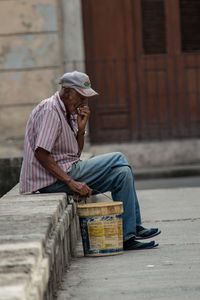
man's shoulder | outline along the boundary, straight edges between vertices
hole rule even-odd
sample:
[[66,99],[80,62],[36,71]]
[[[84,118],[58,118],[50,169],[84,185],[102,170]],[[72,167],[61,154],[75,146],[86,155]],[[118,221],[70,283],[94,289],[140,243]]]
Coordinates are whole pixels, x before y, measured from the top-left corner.
[[55,95],[52,96],[43,100],[39,103],[38,104],[33,111],[38,112],[45,112],[46,110],[49,111],[53,111],[57,112],[58,108],[56,99]]

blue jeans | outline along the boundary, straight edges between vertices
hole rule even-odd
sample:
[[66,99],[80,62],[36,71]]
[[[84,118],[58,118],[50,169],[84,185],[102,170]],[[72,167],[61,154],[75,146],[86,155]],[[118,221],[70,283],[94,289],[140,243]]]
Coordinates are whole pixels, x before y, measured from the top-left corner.
[[[97,156],[88,160],[78,162],[73,164],[72,169],[68,174],[73,180],[84,182],[93,190],[93,194],[99,194],[94,190],[97,190],[102,193],[110,191],[114,201],[122,201],[124,210],[122,217],[123,217],[123,235],[124,241],[136,235],[136,225],[141,224],[141,220],[139,204],[134,185],[133,172],[124,155],[118,152],[106,154]],[[61,181],[57,181],[57,182],[47,187],[40,189],[40,193],[65,192],[69,194],[74,194],[65,183]]]

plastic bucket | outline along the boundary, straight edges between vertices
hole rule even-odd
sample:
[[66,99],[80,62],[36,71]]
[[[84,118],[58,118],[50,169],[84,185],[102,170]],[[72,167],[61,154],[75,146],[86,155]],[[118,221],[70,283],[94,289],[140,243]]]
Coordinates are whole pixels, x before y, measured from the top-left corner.
[[85,256],[98,256],[115,255],[123,253],[123,233],[122,224],[123,202],[100,202],[102,203],[97,203],[81,204],[77,206],[77,211],[79,216],[81,231],[84,253]]

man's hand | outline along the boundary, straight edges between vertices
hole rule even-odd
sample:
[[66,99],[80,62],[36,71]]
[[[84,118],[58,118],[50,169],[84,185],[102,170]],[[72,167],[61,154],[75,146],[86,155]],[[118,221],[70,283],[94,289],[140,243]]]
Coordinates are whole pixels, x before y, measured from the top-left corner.
[[50,153],[45,150],[45,149],[38,147],[35,152],[36,157],[44,168],[48,171],[59,180],[60,180],[66,183],[72,191],[78,193],[83,196],[91,196],[93,190],[89,188],[86,183],[82,182],[79,182],[75,181],[70,177],[58,166],[53,158]]
[[88,106],[82,106],[84,107],[80,107],[77,109],[78,115],[77,121],[78,125],[78,132],[82,134],[84,133],[87,121],[88,121],[90,114],[90,110]]
[[78,193],[82,196],[86,196],[90,197],[92,193],[92,189],[89,188],[86,183],[82,182],[78,182],[73,180],[72,178],[71,180],[67,182],[67,184],[71,190]]

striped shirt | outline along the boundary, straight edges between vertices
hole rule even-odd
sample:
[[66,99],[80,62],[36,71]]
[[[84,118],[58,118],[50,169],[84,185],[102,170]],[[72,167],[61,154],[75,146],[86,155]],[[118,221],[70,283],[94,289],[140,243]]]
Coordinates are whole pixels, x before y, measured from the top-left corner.
[[33,110],[27,123],[24,146],[24,155],[20,177],[20,185],[19,187],[20,193],[33,193],[44,187],[48,186],[56,182],[57,178],[50,174],[40,163],[36,158],[34,154],[36,149],[40,147],[48,151],[61,169],[67,173],[71,170],[72,164],[80,160],[80,152],[76,138],[78,129],[77,122],[77,115],[70,115],[72,130],[67,121],[67,113],[64,104],[61,100],[57,91],[53,96],[40,102]]

